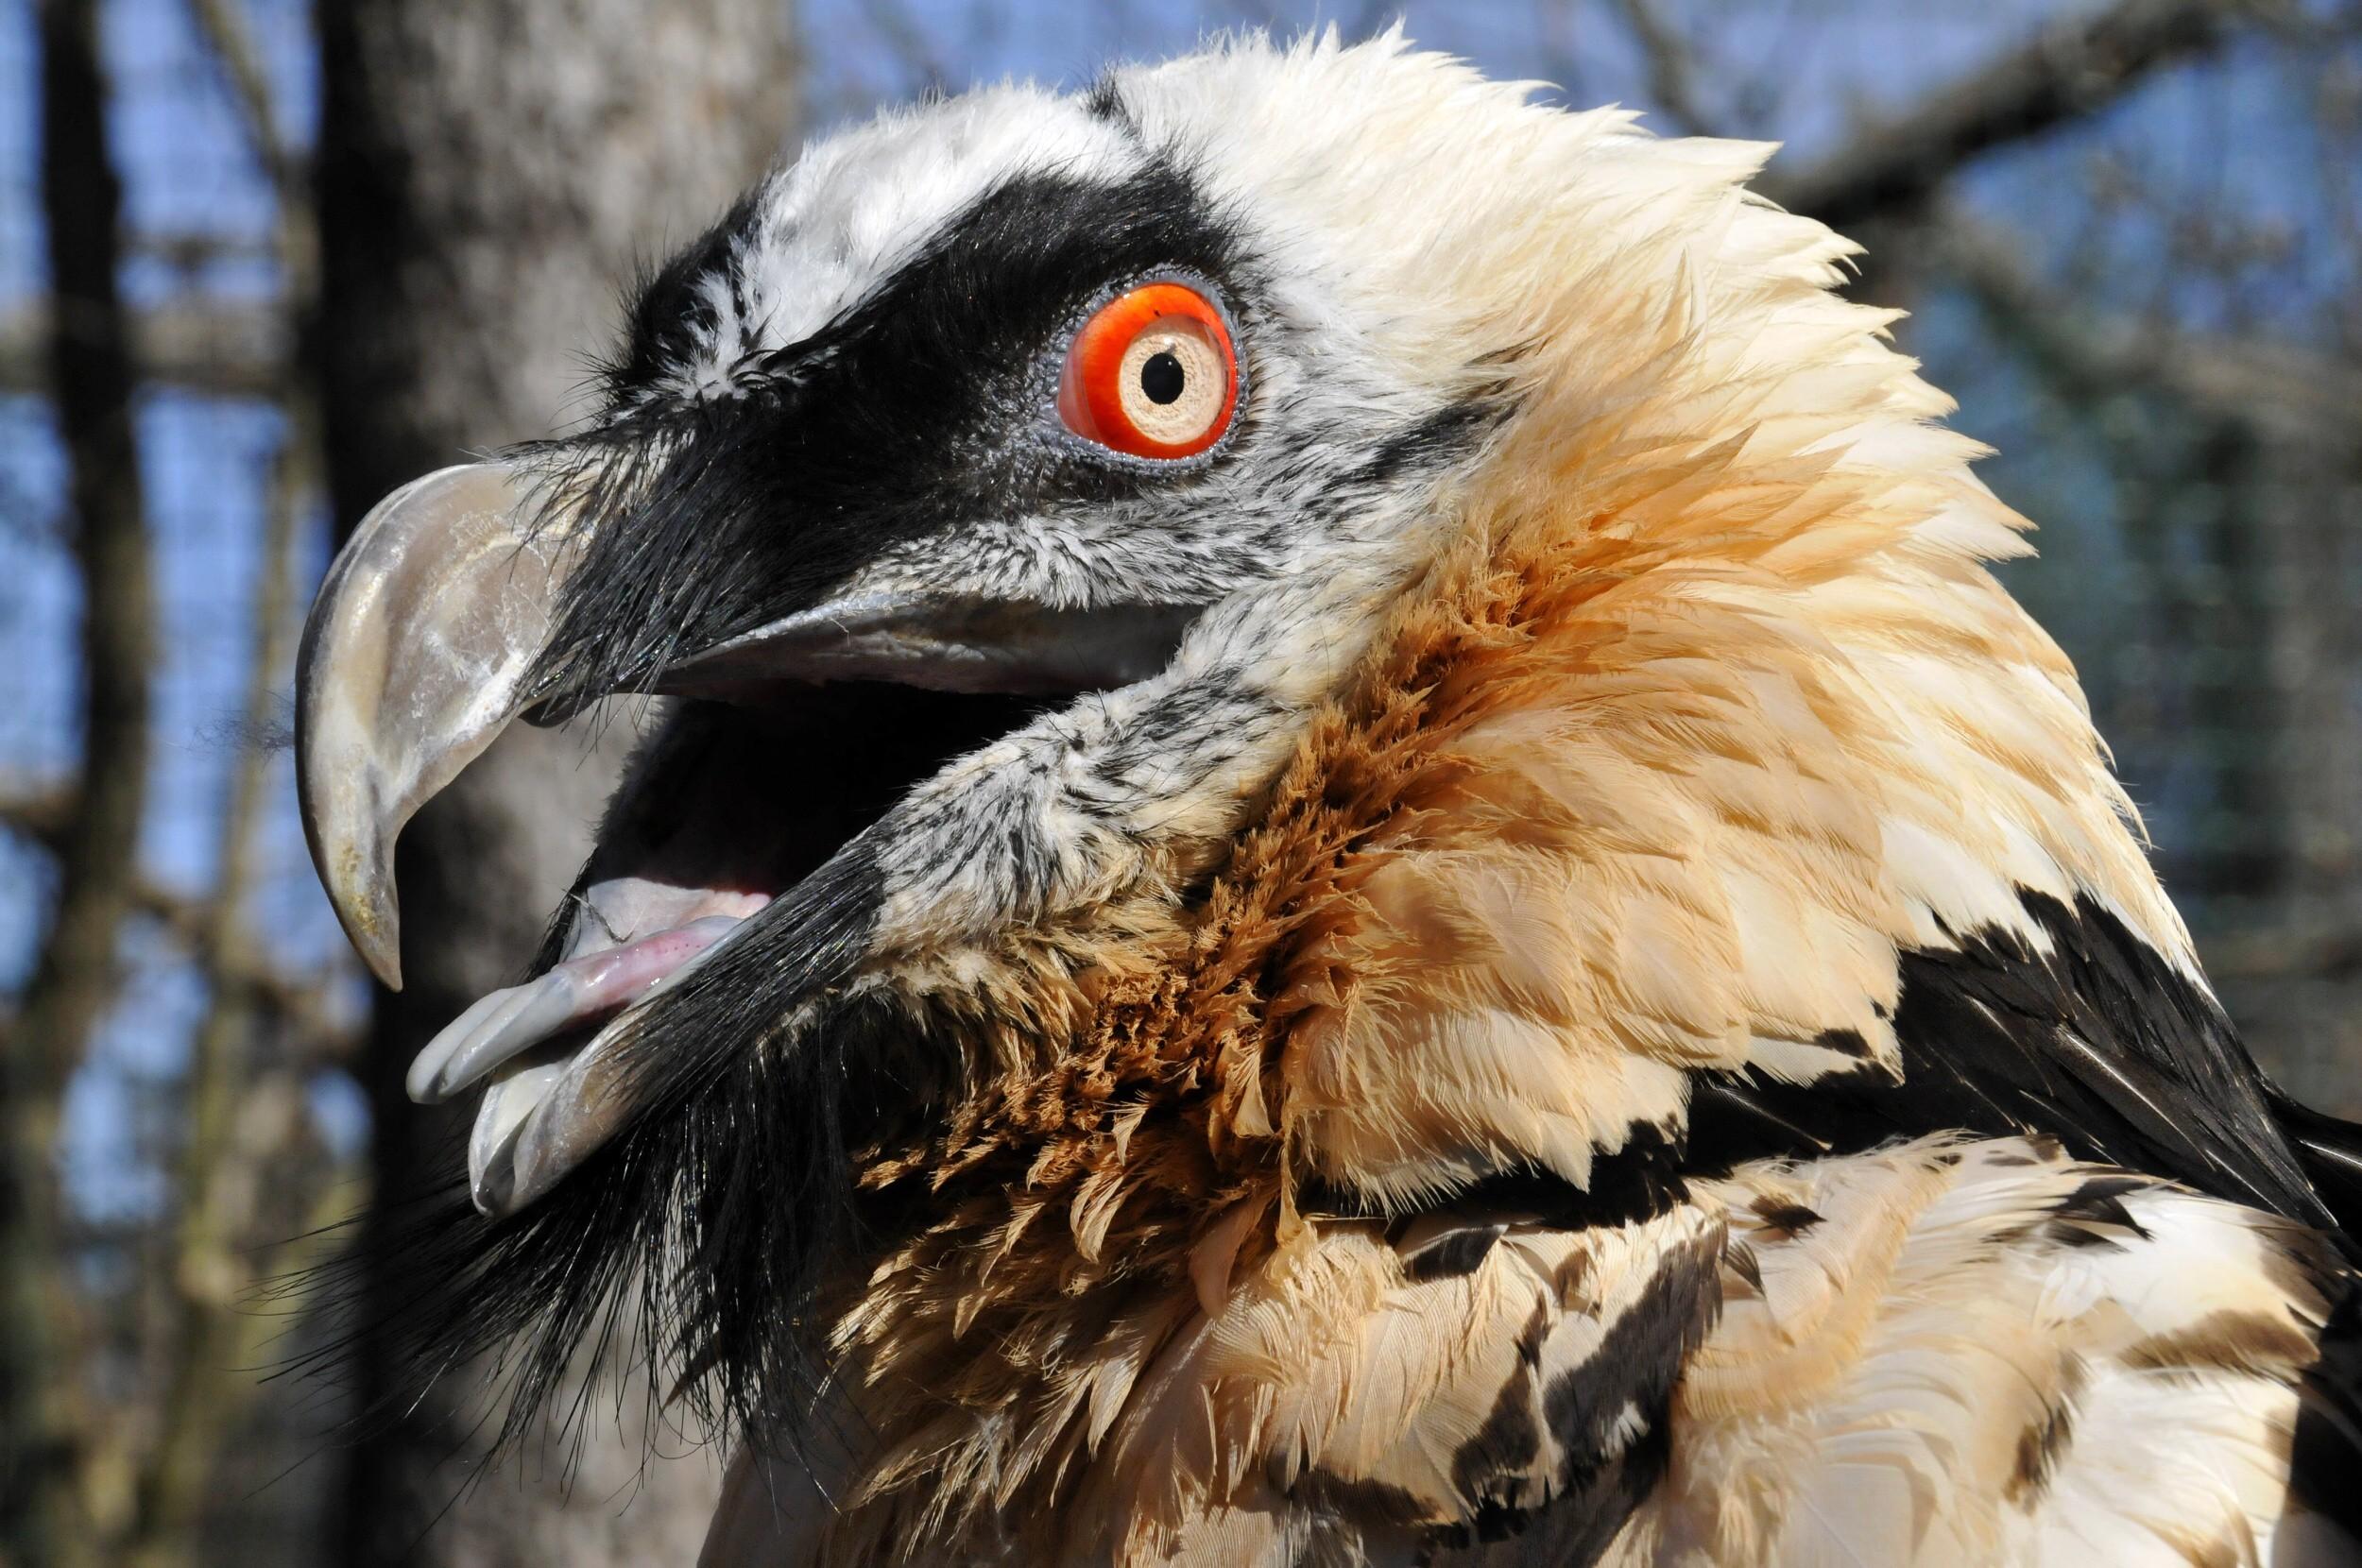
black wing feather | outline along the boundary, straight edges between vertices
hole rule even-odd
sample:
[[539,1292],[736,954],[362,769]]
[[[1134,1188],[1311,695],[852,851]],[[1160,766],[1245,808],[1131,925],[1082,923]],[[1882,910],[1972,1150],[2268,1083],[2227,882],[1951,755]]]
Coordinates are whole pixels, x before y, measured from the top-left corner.
[[1774,1153],[1800,1156],[1869,1148],[1896,1137],[1956,1130],[1989,1135],[2047,1133],[2081,1157],[2178,1181],[2200,1191],[2330,1230],[2362,1214],[2362,1129],[2296,1105],[2258,1070],[2217,1000],[2108,911],[2088,898],[2072,906],[2028,892],[2023,902],[2049,943],[2043,952],[2016,933],[1993,928],[1964,934],[1953,945],[1906,952],[1895,1028],[1903,1057],[1901,1077],[1875,1064],[1796,1086],[1723,1074],[1700,1082],[1689,1131],[1693,1159],[1732,1164]]

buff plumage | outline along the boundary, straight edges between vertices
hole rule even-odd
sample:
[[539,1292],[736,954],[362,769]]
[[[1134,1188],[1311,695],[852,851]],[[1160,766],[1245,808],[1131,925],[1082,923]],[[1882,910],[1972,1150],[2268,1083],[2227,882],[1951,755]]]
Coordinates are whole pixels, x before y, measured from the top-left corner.
[[[2353,1559],[2358,1287],[2339,1224],[2349,1134],[2291,1115],[2237,1047],[2155,876],[2064,657],[1990,575],[2027,526],[1970,473],[1977,450],[1885,335],[1893,315],[1837,296],[1848,242],[1747,193],[1766,147],[1649,137],[1619,112],[1562,113],[1391,36],[1358,47],[1243,40],[1063,99],[1008,87],[853,132],[772,181],[699,253],[683,325],[654,332],[579,479],[679,399],[713,408],[775,395],[745,370],[967,244],[1014,180],[1188,194],[1240,326],[1252,371],[1238,436],[1193,477],[894,542],[856,573],[878,593],[967,579],[1069,608],[1131,581],[1207,596],[1155,676],[1091,694],[945,765],[779,905],[826,879],[830,968],[793,994],[730,993],[731,1037],[662,1027],[750,969],[631,1014],[610,1052],[641,1051],[621,1144],[556,1186],[645,1217],[610,1255],[698,1278],[728,1246],[796,1248],[775,1315],[826,1371],[811,1397],[783,1395],[775,1339],[704,1324],[651,1342],[724,1379],[742,1456],[709,1562],[1910,1564],[2333,1563]],[[787,1193],[838,1195],[851,1223],[784,1228],[746,1218],[765,1167],[716,1158],[786,1082],[804,1122]],[[601,534],[558,592],[566,626],[601,622]],[[668,1228],[716,1179],[753,1185],[727,1223]],[[568,670],[662,644],[659,627],[599,637]],[[617,484],[600,528],[626,529],[662,488]],[[704,605],[686,575],[654,602]]]

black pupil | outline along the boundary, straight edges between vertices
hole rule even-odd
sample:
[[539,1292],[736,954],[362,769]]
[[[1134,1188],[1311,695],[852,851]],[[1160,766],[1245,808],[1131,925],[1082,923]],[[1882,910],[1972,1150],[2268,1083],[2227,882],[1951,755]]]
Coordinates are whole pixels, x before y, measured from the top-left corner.
[[1148,358],[1141,366],[1139,376],[1141,389],[1152,401],[1160,405],[1169,405],[1180,397],[1184,389],[1186,375],[1181,363],[1172,351],[1158,351]]

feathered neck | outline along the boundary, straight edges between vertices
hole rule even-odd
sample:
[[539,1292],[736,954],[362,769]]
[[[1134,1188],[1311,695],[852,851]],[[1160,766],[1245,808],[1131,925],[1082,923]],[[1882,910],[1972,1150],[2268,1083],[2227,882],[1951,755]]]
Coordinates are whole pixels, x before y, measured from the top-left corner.
[[[1978,944],[2048,952],[2047,910],[2090,911],[2130,934],[2194,1009],[2210,1009],[2183,929],[2154,879],[2066,660],[1990,575],[2027,526],[1969,473],[1978,447],[1934,423],[1950,407],[1884,339],[1891,317],[1832,293],[1850,245],[1740,190],[1761,149],[1632,141],[1631,201],[1593,194],[1584,260],[1470,330],[1511,416],[1436,502],[1438,551],[1403,587],[1365,657],[1310,714],[1294,751],[1214,870],[1178,900],[1156,886],[888,982],[904,1026],[949,1044],[967,1069],[939,1118],[859,1152],[869,1249],[825,1298],[843,1400],[872,1438],[846,1464],[830,1541],[856,1556],[1055,1520],[1187,1323],[1217,1316],[1241,1270],[1280,1268],[1336,1215],[1408,1215],[1502,1181],[1541,1187],[1558,1223],[1621,1227],[1688,1205],[1691,1179],[1755,1153],[1802,1153],[1908,1133],[1926,1106],[1900,1099],[1835,1133],[1773,1114],[1721,1148],[1728,1100],[1840,1083],[1849,1108],[1925,1072],[1897,1026],[1909,963]],[[1658,165],[1681,167],[1681,222],[1646,206]],[[1483,264],[1540,277],[1530,235]]]
[[[834,1346],[879,1446],[857,1467],[843,1541],[951,1536],[1021,1496],[1032,1517],[1081,1474],[1162,1347],[1196,1314],[1217,1312],[1236,1271],[1287,1252],[1327,1214],[1411,1212],[1490,1180],[1555,1180],[1569,1223],[1660,1211],[1716,1152],[1692,1146],[1688,1114],[1700,1083],[1903,1072],[1895,1025],[1903,954],[1974,930],[2034,930],[2028,891],[2118,910],[2179,965],[2185,940],[2148,871],[2063,659],[1987,574],[1982,558],[2015,550],[2018,520],[1966,472],[1973,446],[1924,423],[1938,401],[1874,335],[1887,317],[1835,301],[1813,278],[1789,301],[1839,349],[1833,369],[1706,379],[1734,345],[1676,302],[1591,334],[1583,376],[1538,352],[1520,364],[1519,415],[1452,503],[1457,538],[1402,595],[1371,654],[1318,715],[1229,859],[1192,901],[1119,900],[1081,926],[1021,934],[962,982],[927,985],[920,1027],[959,1038],[974,1073],[955,1106],[928,1135],[864,1156],[873,1233],[891,1237],[832,1298]],[[1750,207],[1751,222],[1786,234],[1819,230]],[[1599,339],[1630,344],[1620,364],[1599,363]],[[1806,329],[1773,315],[1754,335]]]

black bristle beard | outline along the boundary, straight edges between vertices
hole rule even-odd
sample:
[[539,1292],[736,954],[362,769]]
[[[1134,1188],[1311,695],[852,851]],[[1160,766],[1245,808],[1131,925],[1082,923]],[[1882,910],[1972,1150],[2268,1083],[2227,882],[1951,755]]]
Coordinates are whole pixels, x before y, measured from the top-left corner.
[[556,603],[550,639],[523,682],[539,723],[568,718],[613,690],[645,691],[673,661],[761,623],[768,612],[748,572],[712,569],[725,521],[763,511],[773,501],[734,455],[730,428],[747,418],[743,412],[698,409],[633,420],[569,440],[514,448],[508,458],[532,476],[538,494],[534,529],[572,555]]
[[[499,1220],[478,1215],[460,1185],[403,1202],[372,1253],[350,1253],[291,1283],[330,1316],[331,1333],[284,1370],[334,1377],[358,1351],[395,1372],[348,1422],[355,1439],[406,1418],[440,1379],[471,1368],[473,1402],[460,1401],[463,1431],[492,1423],[492,1456],[520,1449],[555,1412],[562,1443],[579,1436],[595,1379],[639,1362],[666,1425],[707,1440],[792,1453],[828,1379],[815,1308],[824,1282],[858,1239],[850,1138],[875,1134],[881,1088],[925,1075],[898,1071],[882,1052],[874,1007],[825,994],[859,962],[877,912],[877,872],[857,842],[766,911],[767,919],[701,966],[620,1046],[624,1091],[639,1109],[626,1127],[536,1203]],[[847,1123],[848,1089],[862,1103]],[[783,1014],[781,997],[804,998]]]

